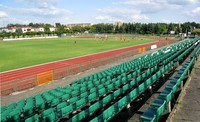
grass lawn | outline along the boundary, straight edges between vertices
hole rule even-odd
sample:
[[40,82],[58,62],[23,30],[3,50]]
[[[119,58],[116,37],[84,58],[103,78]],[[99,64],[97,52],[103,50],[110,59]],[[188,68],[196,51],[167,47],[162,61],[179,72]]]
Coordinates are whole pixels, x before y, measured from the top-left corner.
[[[0,72],[24,67],[54,61],[80,56],[88,54],[95,53],[108,50],[131,46],[155,41],[156,40],[150,39],[142,39],[138,38],[133,40],[125,41],[120,41],[113,38],[109,38],[108,41],[104,41],[104,42],[100,40],[88,38],[57,38],[55,39],[51,39],[29,40],[20,41],[4,42],[0,42]],[[74,40],[76,40],[77,44],[74,44]]]

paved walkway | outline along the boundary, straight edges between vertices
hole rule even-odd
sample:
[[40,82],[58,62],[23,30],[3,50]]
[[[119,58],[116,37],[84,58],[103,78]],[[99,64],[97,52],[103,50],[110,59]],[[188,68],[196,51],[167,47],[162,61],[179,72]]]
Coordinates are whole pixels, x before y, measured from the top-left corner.
[[191,74],[191,80],[188,85],[185,91],[182,93],[186,95],[181,99],[183,100],[179,102],[177,107],[178,107],[176,112],[173,118],[172,119],[173,122],[200,122],[200,58],[199,56],[198,60],[195,65],[193,70]]

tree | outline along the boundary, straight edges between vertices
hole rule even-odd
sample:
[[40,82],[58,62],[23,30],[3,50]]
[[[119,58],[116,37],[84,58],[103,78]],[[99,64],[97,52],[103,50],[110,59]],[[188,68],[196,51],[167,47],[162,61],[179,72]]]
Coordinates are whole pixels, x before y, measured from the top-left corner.
[[60,27],[62,25],[59,23],[55,23],[56,27]]
[[17,34],[22,34],[22,29],[21,28],[17,28],[16,31]]

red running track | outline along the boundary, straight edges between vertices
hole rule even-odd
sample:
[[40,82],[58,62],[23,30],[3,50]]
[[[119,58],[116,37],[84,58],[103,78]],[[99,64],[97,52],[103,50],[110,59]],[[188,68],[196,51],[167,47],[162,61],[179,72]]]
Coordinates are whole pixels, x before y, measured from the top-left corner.
[[10,71],[1,73],[0,76],[1,79],[0,83],[6,82],[20,78],[21,78],[34,75],[47,71],[64,67],[73,65],[74,64],[79,64],[85,62],[87,62],[93,60],[107,57],[122,53],[128,51],[136,49],[143,47],[147,47],[153,45],[153,44],[157,44],[162,43],[167,41],[165,40],[158,40],[160,41],[156,42],[145,44],[134,46],[129,47],[115,50],[108,51],[100,53],[94,54],[89,55],[75,58],[71,59],[54,62],[46,64],[43,64],[26,68]]

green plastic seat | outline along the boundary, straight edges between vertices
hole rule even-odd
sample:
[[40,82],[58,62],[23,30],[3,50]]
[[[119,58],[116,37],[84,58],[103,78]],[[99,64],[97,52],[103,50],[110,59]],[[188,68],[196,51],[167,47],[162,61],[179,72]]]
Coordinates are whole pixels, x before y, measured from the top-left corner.
[[99,122],[99,121],[98,117],[96,117],[89,122]]
[[61,103],[56,106],[56,110],[59,111],[63,108],[67,106],[67,103],[65,102],[63,102]]
[[42,95],[37,94],[35,97],[35,103],[36,101],[35,106],[36,107],[38,111],[43,110],[45,107],[45,102],[41,96]]
[[85,92],[87,89],[86,87],[82,87],[80,90],[81,93]]
[[78,100],[76,103],[76,108],[79,108],[85,105],[86,105],[86,99],[83,98],[83,99]]
[[60,103],[60,99],[58,98],[54,99],[53,99],[51,103],[51,107],[53,107],[59,104]]
[[127,79],[126,75],[125,77],[123,77],[121,81],[122,83],[126,83],[128,79]]
[[26,103],[24,107],[23,106],[24,114],[23,112],[24,116],[28,116],[33,114],[34,112],[33,107],[34,109],[34,106],[33,97],[30,97],[26,99]]
[[53,110],[55,109],[52,108],[48,109],[42,112],[41,116],[43,117],[48,115],[53,112],[55,111]]
[[78,97],[74,97],[70,99],[69,102],[71,104],[75,103],[78,99]]
[[99,102],[96,102],[96,103],[90,106],[89,109],[89,115],[91,115],[97,110],[101,107],[100,106]]
[[110,95],[109,95],[103,98],[103,106],[104,106],[112,100],[112,96]]
[[88,92],[85,92],[81,94],[80,97],[83,98],[87,97],[88,96]]
[[96,88],[92,88],[90,91],[90,95],[91,94],[97,91],[97,89]]
[[141,75],[136,78],[136,83],[138,83],[142,80],[142,76]]
[[15,110],[9,113],[9,120],[12,121],[19,121],[20,119],[20,115],[21,111],[19,109],[15,109]]
[[147,86],[150,86],[152,82],[151,79],[152,78],[150,78],[145,81],[145,82]]
[[81,111],[83,112],[78,113],[77,117],[78,119],[76,120],[80,121],[83,120],[86,116],[86,115],[85,111]]
[[106,121],[107,121],[113,117],[115,113],[115,107],[113,105],[111,106],[103,112],[103,120]]
[[129,88],[129,84],[127,84],[123,86],[122,89],[123,91],[121,92],[125,93]]
[[168,105],[168,102],[172,100],[173,95],[173,91],[164,90],[160,93],[159,98],[160,99],[161,99],[165,100]]
[[104,95],[106,93],[106,89],[104,88],[103,88],[99,90],[98,91],[99,96]]
[[61,99],[63,102],[68,100],[70,97],[70,95],[68,94],[66,94],[62,96]]
[[72,112],[73,112],[73,108],[72,105],[68,105],[70,106],[66,106],[61,109],[61,117],[63,117],[67,115]]
[[117,105],[118,103],[118,111],[119,111],[127,105],[127,97],[126,96],[122,98],[118,101]]
[[135,79],[130,82],[130,87],[133,87],[136,83]]
[[97,93],[95,92],[93,93],[88,96],[88,101],[90,102],[96,99],[97,97]]
[[60,98],[65,94],[62,92],[56,91],[51,94],[55,96],[55,98]]
[[156,100],[155,99],[151,105],[152,107],[157,108],[163,104],[164,104],[165,100],[161,99],[159,99],[159,96]]
[[143,83],[139,85],[138,89],[139,93],[141,93],[145,91],[145,84]]
[[45,102],[49,103],[55,98],[47,92],[43,92],[42,94],[43,98],[44,96]]
[[128,96],[129,98],[129,102],[131,102],[138,96],[137,89],[135,89],[131,91]]
[[102,84],[98,86],[97,89],[105,88],[104,87],[104,85]]
[[116,99],[121,93],[122,95],[122,93],[121,89],[119,89],[115,91],[113,95],[114,95],[114,99]]
[[78,114],[74,115],[71,119],[71,120],[68,121],[71,122],[78,122]]
[[155,116],[156,109],[151,107],[147,109],[140,117],[140,121],[143,122],[156,122],[156,114]]
[[54,109],[53,108],[49,108],[51,109],[48,109],[42,112],[41,116],[42,120],[43,121],[48,122],[49,120],[47,119],[52,118],[49,116],[53,114],[51,113],[54,113]]
[[107,81],[106,83],[105,81],[105,86],[107,86],[113,83],[109,81]]
[[101,82],[99,81],[94,81],[95,86],[99,85]]
[[35,115],[26,119],[25,122],[39,122],[39,118],[38,114]]
[[2,106],[0,110],[0,114],[4,112],[7,108],[6,106]]
[[143,79],[145,79],[147,77],[147,73],[146,72],[142,74],[141,77]]
[[111,84],[107,86],[107,90],[109,91],[113,90],[114,86],[115,85]]
[[118,87],[120,84],[121,86],[121,84],[120,80],[115,81],[117,82],[113,82],[115,83],[115,87]]
[[53,111],[52,113],[46,116],[46,122],[55,122],[56,118],[56,115]]
[[89,88],[87,89],[90,89],[94,87],[94,85],[93,84],[89,84],[87,87]]
[[79,91],[77,90],[75,90],[71,92],[72,97],[74,97],[78,95],[79,93]]

